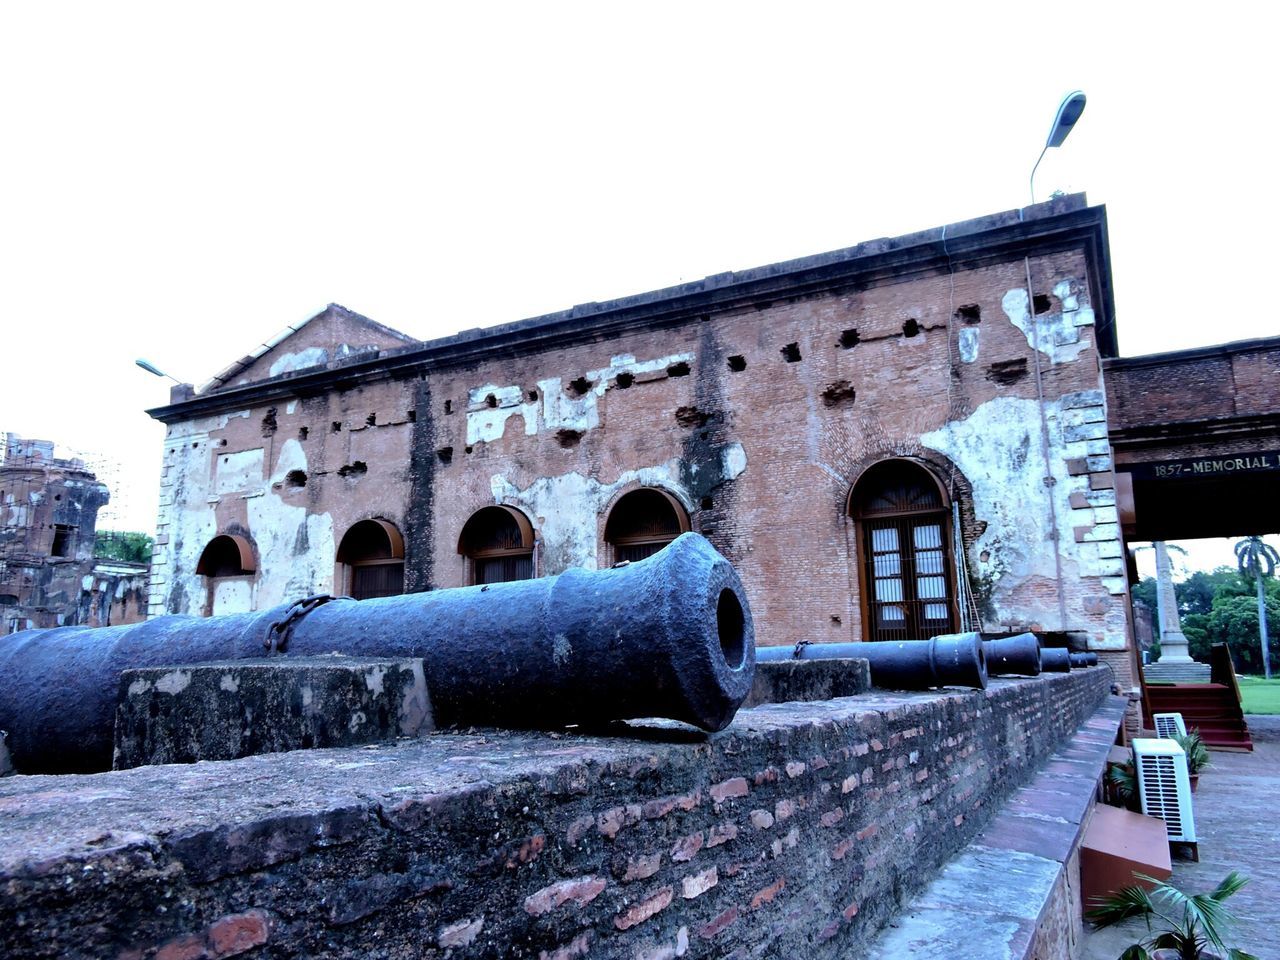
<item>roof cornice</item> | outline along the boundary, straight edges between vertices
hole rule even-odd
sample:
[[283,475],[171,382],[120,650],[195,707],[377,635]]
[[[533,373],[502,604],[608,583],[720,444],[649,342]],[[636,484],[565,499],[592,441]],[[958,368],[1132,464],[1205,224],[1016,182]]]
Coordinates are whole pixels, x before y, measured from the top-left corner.
[[581,304],[571,309],[508,324],[474,330],[365,357],[357,357],[232,388],[226,388],[147,411],[156,420],[172,423],[291,397],[314,395],[372,380],[398,378],[480,362],[488,358],[526,354],[645,329],[661,328],[708,319],[710,315],[750,308],[762,309],[777,301],[808,296],[830,290],[851,291],[886,283],[1082,247],[1087,258],[1099,351],[1107,358],[1116,355],[1116,344],[1105,206],[1088,207],[1082,193],[1019,210],[1013,210],[898,237],[874,240],[843,249],[747,270],[718,274],[698,281],[605,302]]

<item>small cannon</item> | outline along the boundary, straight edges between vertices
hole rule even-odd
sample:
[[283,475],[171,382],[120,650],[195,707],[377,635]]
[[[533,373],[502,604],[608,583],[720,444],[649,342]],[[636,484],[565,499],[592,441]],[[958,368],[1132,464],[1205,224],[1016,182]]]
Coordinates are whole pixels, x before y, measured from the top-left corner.
[[1080,653],[1071,653],[1069,659],[1072,668],[1081,668],[1097,666],[1099,661],[1096,653],[1088,652],[1082,652]]
[[1046,672],[1068,672],[1072,669],[1071,654],[1067,648],[1047,648],[1041,648],[1040,657],[1042,670]]
[[890,689],[926,689],[943,686],[961,686],[985,689],[987,682],[987,668],[981,640],[977,633],[938,636],[929,640],[814,643],[756,648],[757,659],[763,662],[793,659],[864,659],[869,662],[872,682],[875,686]]
[[101,628],[68,627],[26,631],[0,641],[0,729],[7,730],[15,766],[23,772],[78,772],[110,768],[113,722],[120,673],[127,669],[273,656],[340,654],[367,657],[421,657],[435,727],[479,725],[525,728],[547,728],[641,717],[666,717],[715,731],[727,726],[752,686],[755,661],[753,624],[743,587],[733,567],[699,534],[686,533],[652,557],[605,571],[574,569],[548,578],[354,601],[348,598],[315,597],[260,612],[211,617],[167,616],[132,625]]
[[1010,675],[1037,676],[1041,671],[1041,650],[1038,638],[1032,633],[1025,633],[1014,636],[983,641],[983,647],[986,658],[988,673],[995,676]]

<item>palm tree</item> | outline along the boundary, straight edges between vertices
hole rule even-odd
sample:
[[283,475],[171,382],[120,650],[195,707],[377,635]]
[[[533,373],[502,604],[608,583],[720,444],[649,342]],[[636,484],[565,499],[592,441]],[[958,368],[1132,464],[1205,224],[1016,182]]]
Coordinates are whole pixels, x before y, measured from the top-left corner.
[[1263,667],[1266,679],[1271,679],[1269,656],[1269,643],[1266,614],[1264,579],[1273,576],[1280,561],[1280,556],[1274,548],[1264,542],[1261,537],[1252,536],[1239,541],[1234,548],[1241,575],[1246,578],[1252,577],[1256,584],[1260,635]]
[[[1224,942],[1225,934],[1236,919],[1223,903],[1249,881],[1233,870],[1211,893],[1189,896],[1168,884],[1140,874],[1134,875],[1152,885],[1151,893],[1140,886],[1127,887],[1107,897],[1092,901],[1096,905],[1086,915],[1096,927],[1106,927],[1132,917],[1142,917],[1146,920],[1148,935],[1126,949],[1118,960],[1195,960],[1226,957],[1230,960],[1258,960],[1239,948],[1227,948]],[[1153,920],[1161,922],[1165,928],[1157,932],[1153,927]]]

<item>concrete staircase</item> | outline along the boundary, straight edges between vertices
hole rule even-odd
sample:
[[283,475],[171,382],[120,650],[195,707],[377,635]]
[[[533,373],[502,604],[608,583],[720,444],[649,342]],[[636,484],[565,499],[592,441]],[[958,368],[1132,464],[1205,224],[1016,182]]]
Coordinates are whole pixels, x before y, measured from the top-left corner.
[[1210,665],[1193,661],[1169,662],[1162,661],[1144,666],[1143,673],[1147,683],[1191,683],[1202,684],[1210,682],[1211,672]]

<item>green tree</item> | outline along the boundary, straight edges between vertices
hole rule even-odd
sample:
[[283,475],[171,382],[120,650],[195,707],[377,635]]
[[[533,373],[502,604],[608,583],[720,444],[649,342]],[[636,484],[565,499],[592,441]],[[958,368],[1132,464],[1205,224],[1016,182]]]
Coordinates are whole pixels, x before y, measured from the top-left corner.
[[95,557],[129,562],[146,564],[151,561],[153,537],[141,532],[101,530],[97,532],[95,543]]
[[1272,579],[1280,559],[1280,554],[1258,536],[1251,536],[1240,541],[1234,546],[1241,576],[1254,579],[1256,586],[1257,622],[1259,631],[1261,659],[1266,679],[1271,679],[1269,648],[1268,616],[1265,610],[1265,594],[1264,579]]

